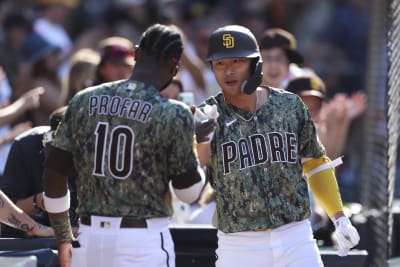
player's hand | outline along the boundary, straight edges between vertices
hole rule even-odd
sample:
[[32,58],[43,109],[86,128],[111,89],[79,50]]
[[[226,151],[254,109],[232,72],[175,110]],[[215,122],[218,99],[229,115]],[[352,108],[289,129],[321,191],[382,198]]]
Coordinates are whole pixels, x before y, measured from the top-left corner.
[[72,231],[74,238],[78,237],[79,233],[79,227],[72,227]]
[[62,242],[64,243],[58,243],[58,253],[60,265],[60,267],[70,267],[71,265],[71,261],[72,253],[71,251],[72,247],[71,243],[67,242]]
[[200,121],[196,121],[195,125],[196,129],[196,139],[197,143],[206,143],[210,142],[213,136],[214,131],[216,126],[216,123],[214,119],[207,119],[209,120]]
[[354,247],[359,243],[360,237],[357,230],[356,229],[351,223],[349,219],[345,216],[342,216],[337,219],[334,220],[334,224],[336,229],[334,233],[334,237],[336,240],[337,245],[338,249],[338,255],[342,257],[347,255],[350,249]]
[[216,126],[216,122],[219,115],[216,105],[205,105],[202,109],[194,107],[196,106],[191,106],[191,110],[194,115],[195,121],[196,133],[196,137],[197,143],[207,143],[211,142]]

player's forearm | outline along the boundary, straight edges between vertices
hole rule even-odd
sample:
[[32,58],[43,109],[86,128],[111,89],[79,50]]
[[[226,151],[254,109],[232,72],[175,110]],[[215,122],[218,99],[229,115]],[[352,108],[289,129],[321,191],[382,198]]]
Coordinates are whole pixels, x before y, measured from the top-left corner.
[[202,144],[197,144],[197,149],[198,157],[201,167],[202,167],[206,166],[209,161],[211,156],[211,152],[210,143],[200,143]]
[[66,188],[67,192],[63,195],[60,196],[60,190],[62,191],[65,189],[56,190],[52,190],[51,183],[48,182],[49,176],[45,173],[44,177],[47,178],[43,180],[47,182],[46,186],[50,186],[51,187],[43,192],[43,204],[45,209],[48,213],[50,220],[52,226],[56,235],[58,242],[68,242],[72,240],[72,232],[69,218],[70,198],[70,191]]
[[73,236],[70,222],[69,218],[70,198],[70,193],[68,189],[67,182],[67,176],[49,168],[45,168],[43,178],[43,185],[44,189],[43,200],[44,206],[49,215],[50,221],[55,233],[57,241],[60,243],[66,242],[70,242],[73,240]]
[[54,229],[55,235],[58,243],[68,243],[72,242],[73,238],[72,228],[70,222],[69,216],[69,212],[67,210],[66,212],[58,213],[49,213],[49,216],[52,228]]
[[343,207],[341,198],[336,178],[334,171],[334,166],[331,165],[331,160],[325,156],[317,159],[311,159],[304,163],[303,164],[303,169],[306,176],[312,192],[316,199],[321,205],[330,218],[333,218],[343,211]]
[[12,227],[19,229],[23,231],[28,232],[36,226],[36,222],[26,214],[19,208],[0,190],[0,221],[5,224]]

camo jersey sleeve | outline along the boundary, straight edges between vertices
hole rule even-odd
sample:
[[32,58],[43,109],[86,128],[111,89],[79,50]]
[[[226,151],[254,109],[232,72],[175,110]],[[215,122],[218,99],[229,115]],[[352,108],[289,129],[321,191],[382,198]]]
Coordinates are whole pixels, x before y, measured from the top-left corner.
[[71,126],[72,118],[73,113],[74,115],[74,110],[75,106],[73,101],[71,101],[59,126],[57,129],[53,146],[69,152],[72,152],[73,148],[73,144],[72,142],[74,139],[72,132],[73,134],[72,124]]
[[197,159],[194,153],[195,131],[193,116],[188,106],[177,103],[171,111],[170,121],[165,124],[165,129],[169,136],[165,139],[168,144],[167,150],[168,152],[168,176],[174,176],[191,171],[196,169],[198,164]]
[[323,146],[318,137],[315,126],[308,111],[306,106],[300,99],[297,95],[293,96],[297,99],[296,104],[296,110],[298,110],[299,118],[300,122],[298,135],[298,139],[299,153],[300,157],[312,157],[316,158],[321,157],[325,150]]

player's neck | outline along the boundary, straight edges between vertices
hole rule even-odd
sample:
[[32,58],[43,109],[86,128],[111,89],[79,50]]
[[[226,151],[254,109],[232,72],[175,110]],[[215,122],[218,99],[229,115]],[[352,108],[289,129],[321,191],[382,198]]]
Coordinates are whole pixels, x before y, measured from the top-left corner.
[[236,96],[224,95],[226,101],[232,105],[243,110],[245,110],[249,112],[254,112],[256,111],[257,101],[257,94],[255,91],[253,94],[249,95],[245,94],[241,94]]
[[[136,81],[141,82],[145,84],[152,85],[159,90],[160,90],[162,86],[166,83],[166,79],[164,83],[161,83],[165,80],[163,79],[158,79],[154,78],[157,77],[153,71],[153,73],[149,73],[149,71],[145,70],[135,70],[129,79],[133,81]],[[159,77],[162,75],[157,76]]]

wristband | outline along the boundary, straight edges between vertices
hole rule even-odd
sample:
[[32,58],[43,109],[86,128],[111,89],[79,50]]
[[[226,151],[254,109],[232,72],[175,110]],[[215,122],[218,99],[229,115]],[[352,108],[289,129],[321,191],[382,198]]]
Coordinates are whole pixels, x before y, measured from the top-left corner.
[[336,229],[337,228],[340,226],[344,226],[351,225],[351,223],[349,219],[345,216],[342,216],[340,217],[336,219],[337,218],[332,218],[333,223]]
[[44,192],[43,195],[43,200],[44,206],[46,211],[50,213],[60,213],[69,210],[70,206],[70,192],[68,189],[66,195],[63,196],[58,198],[53,198],[47,197]]

